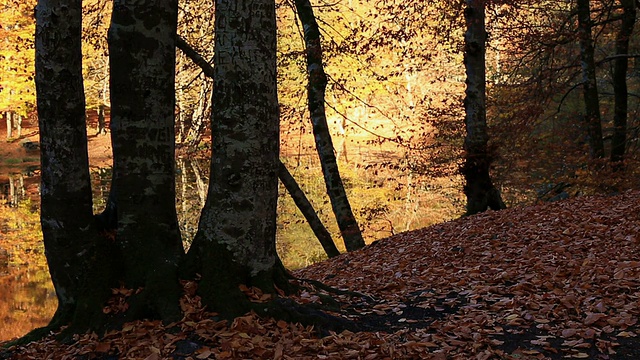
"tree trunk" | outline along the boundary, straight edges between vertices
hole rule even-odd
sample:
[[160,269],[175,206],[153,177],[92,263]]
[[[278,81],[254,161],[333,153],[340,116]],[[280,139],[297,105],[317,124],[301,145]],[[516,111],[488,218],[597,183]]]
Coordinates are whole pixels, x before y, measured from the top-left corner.
[[102,312],[102,304],[99,299],[104,300],[110,293],[108,279],[94,272],[104,264],[103,258],[96,257],[96,245],[100,240],[93,225],[91,185],[89,171],[85,117],[85,101],[82,74],[82,58],[81,45],[82,13],[81,0],[40,0],[36,8],[35,68],[36,72],[37,105],[40,133],[41,165],[41,220],[45,251],[58,302],[58,308],[50,324],[54,328],[72,321],[84,322],[78,317]]
[[314,234],[321,244],[325,252],[329,258],[341,255],[335,244],[330,234],[326,229],[317,215],[313,207],[302,190],[286,167],[282,162],[279,162],[278,171],[279,178],[302,213],[309,224]]
[[591,159],[604,158],[604,147],[602,133],[598,91],[594,58],[594,49],[591,30],[592,26],[590,7],[589,0],[577,0],[578,26],[578,34],[580,46],[581,61],[583,81],[583,93],[585,105],[585,115],[584,119],[587,133]]
[[143,3],[116,0],[114,4],[108,41],[110,58],[111,129],[114,157],[112,189],[115,193],[114,199],[117,209],[117,226],[116,241],[121,249],[123,260],[123,280],[126,286],[133,289],[143,287],[143,291],[131,298],[128,316],[135,318],[141,315],[168,320],[175,320],[181,317],[178,301],[181,291],[177,277],[178,264],[183,252],[175,205],[175,132],[174,125],[175,87],[175,53],[178,4],[176,0],[163,0]]
[[6,111],[5,114],[6,122],[7,136],[7,140],[10,140],[12,136],[12,122],[13,124],[12,117],[12,112],[10,111]]
[[466,115],[465,121],[466,135],[464,143],[465,155],[465,161],[462,170],[466,183],[464,187],[464,191],[467,197],[467,216],[485,211],[489,208],[497,210],[506,208],[499,192],[493,184],[490,175],[490,167],[493,155],[489,153],[488,144],[489,139],[486,120],[486,78],[485,61],[487,33],[485,27],[485,5],[484,0],[467,0],[467,6],[465,10],[466,27],[464,60],[467,78],[466,98],[464,103]]
[[619,0],[623,10],[621,18],[621,25],[616,40],[616,55],[621,55],[614,60],[613,84],[614,92],[614,130],[612,138],[611,161],[618,170],[623,168],[622,162],[624,159],[626,140],[628,105],[627,73],[628,69],[628,59],[625,55],[629,54],[629,44],[633,31],[636,19],[636,4],[635,0]]
[[203,131],[205,128],[205,119],[210,109],[210,103],[211,89],[210,80],[203,76],[201,81],[198,104],[192,115],[191,125],[189,128],[186,138],[188,142],[188,148],[195,151],[202,139]]
[[20,114],[15,114],[14,121],[15,119],[15,126],[17,134],[16,137],[19,138],[21,137],[22,133],[22,115]]
[[327,190],[338,225],[345,243],[346,251],[352,251],[362,248],[365,244],[358,224],[353,214],[338,168],[333,145],[326,118],[324,101],[327,78],[323,68],[322,59],[322,52],[319,29],[310,2],[306,0],[295,0],[298,16],[304,28],[304,37],[307,59],[307,68],[309,80],[308,89],[308,105],[317,149],[321,164]]
[[212,156],[208,196],[200,219],[198,231],[187,256],[186,271],[203,275],[198,290],[204,305],[228,318],[245,313],[251,307],[246,297],[239,289],[239,285],[256,286],[269,293],[274,293],[276,283],[280,289],[287,286],[284,270],[281,266],[275,250],[277,195],[278,197],[279,125],[276,67],[276,29],[275,2],[271,0],[249,0],[234,2],[218,0],[215,5],[215,29],[214,82],[212,100]]
[[105,106],[101,103],[98,107],[98,126],[96,135],[99,135],[106,134],[106,130],[105,111]]
[[184,97],[184,92],[180,86],[177,91],[176,98],[176,107],[178,112],[178,116],[177,120],[178,124],[178,131],[176,135],[176,140],[175,140],[177,144],[182,144],[184,141],[185,132],[186,126],[185,122],[187,117],[186,114],[186,109],[184,105],[182,100]]

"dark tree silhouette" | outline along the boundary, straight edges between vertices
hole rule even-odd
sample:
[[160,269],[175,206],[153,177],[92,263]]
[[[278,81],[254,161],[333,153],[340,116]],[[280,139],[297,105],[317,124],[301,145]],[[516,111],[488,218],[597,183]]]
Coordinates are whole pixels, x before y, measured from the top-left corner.
[[465,10],[466,29],[464,59],[467,78],[466,82],[467,86],[464,104],[466,115],[465,121],[466,133],[464,144],[465,156],[464,163],[461,169],[466,181],[464,191],[467,197],[467,216],[478,213],[489,209],[498,210],[506,207],[497,188],[493,185],[490,175],[490,169],[492,158],[488,145],[489,138],[486,119],[486,69],[485,60],[487,35],[485,27],[485,0],[467,0],[467,6]]

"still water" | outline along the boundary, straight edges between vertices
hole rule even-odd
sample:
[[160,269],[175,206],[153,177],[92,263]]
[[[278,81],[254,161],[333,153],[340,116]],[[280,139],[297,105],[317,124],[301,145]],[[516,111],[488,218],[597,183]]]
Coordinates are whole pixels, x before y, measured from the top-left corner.
[[[39,219],[39,177],[36,169],[24,169],[23,171],[0,175],[0,342],[12,339],[25,334],[32,329],[46,325],[56,310],[56,298],[46,264]],[[176,164],[177,178],[177,198],[176,205],[184,238],[188,243],[197,230],[197,218],[205,201],[208,179],[206,162],[195,160],[178,160]],[[92,185],[94,196],[94,209],[96,213],[104,208],[109,190],[109,185],[112,173],[111,168],[103,168],[92,171]]]

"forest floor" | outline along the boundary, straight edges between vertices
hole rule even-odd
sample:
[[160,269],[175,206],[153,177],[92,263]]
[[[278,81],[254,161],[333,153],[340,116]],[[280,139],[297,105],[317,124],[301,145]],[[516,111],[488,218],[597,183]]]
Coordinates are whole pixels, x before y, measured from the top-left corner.
[[[630,191],[613,196],[592,196],[480,214],[379,240],[361,250],[343,255],[294,272],[295,277],[315,280],[345,292],[326,292],[311,282],[299,281],[305,289],[290,299],[310,307],[333,305],[325,295],[332,297],[339,307],[332,314],[353,321],[361,330],[333,332],[247,314],[228,324],[201,309],[192,283],[186,283],[182,305],[185,315],[184,320],[166,326],[154,321],[135,322],[102,337],[92,334],[79,335],[72,344],[60,344],[51,337],[3,352],[2,359],[402,359],[640,359],[639,318],[640,312],[640,191]],[[244,291],[256,301],[269,301],[269,297],[250,287]]]
[[[30,121],[26,120],[23,124],[22,133],[20,137],[13,137],[10,139],[6,139],[6,121],[0,121],[0,136],[4,137],[0,142],[0,181],[2,176],[16,172],[20,172],[30,168],[39,168],[39,138],[38,125],[32,120]],[[96,135],[95,126],[95,120],[93,120],[90,128],[88,128],[88,153],[90,166],[96,168],[111,166],[112,162],[111,141],[109,134]]]

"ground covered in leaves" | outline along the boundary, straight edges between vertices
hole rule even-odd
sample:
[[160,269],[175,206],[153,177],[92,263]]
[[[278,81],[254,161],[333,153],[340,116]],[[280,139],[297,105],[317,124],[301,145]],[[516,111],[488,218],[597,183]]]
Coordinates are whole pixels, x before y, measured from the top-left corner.
[[[73,344],[62,345],[51,338],[12,350],[3,356],[18,359],[414,359],[566,359],[640,359],[639,319],[640,311],[640,192],[627,192],[616,196],[581,197],[566,201],[486,213],[383,239],[360,251],[317,264],[293,273],[300,278],[315,280],[348,292],[326,292],[311,282],[300,281],[306,289],[292,299],[313,306],[335,307],[332,314],[353,320],[363,330],[335,333],[247,314],[228,324],[199,309],[198,298],[192,293],[193,284],[186,283],[187,294],[182,304],[186,314],[183,321],[165,326],[151,321],[132,323],[101,338],[94,334],[80,335]],[[270,298],[254,289],[243,289],[258,302]],[[328,301],[330,295],[336,302]]]

